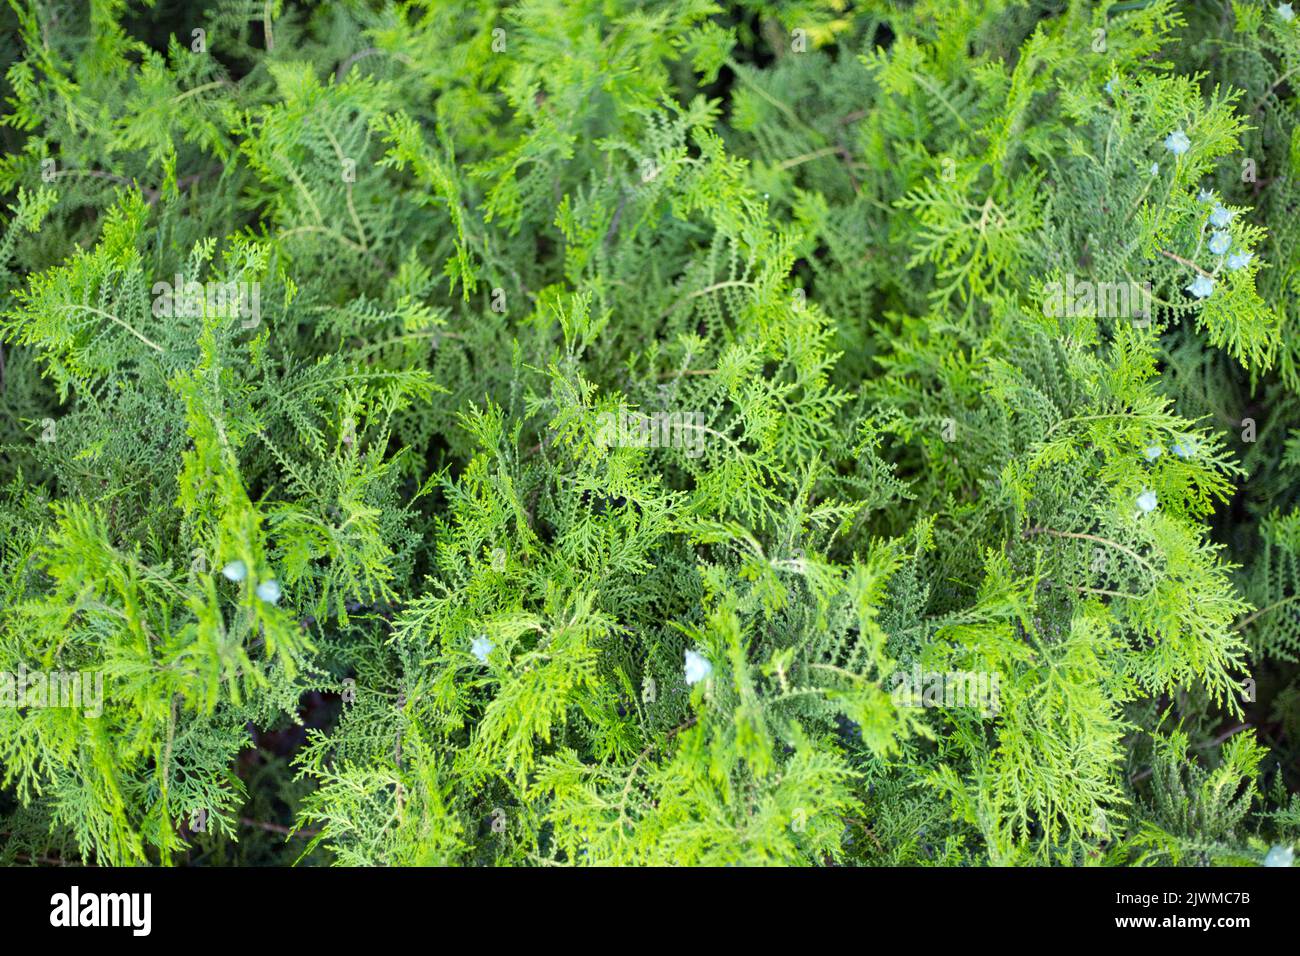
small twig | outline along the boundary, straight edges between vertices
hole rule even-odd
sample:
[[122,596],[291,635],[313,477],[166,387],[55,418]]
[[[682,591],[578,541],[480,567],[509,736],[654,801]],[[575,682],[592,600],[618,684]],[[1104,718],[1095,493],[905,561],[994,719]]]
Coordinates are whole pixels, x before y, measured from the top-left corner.
[[83,170],[71,169],[55,170],[52,178],[56,179],[66,176],[87,176],[107,180],[125,185],[139,185],[134,179],[96,169]]
[[691,300],[725,288],[744,287],[753,287],[756,283],[746,280],[729,280],[713,284],[705,288],[694,291],[680,298],[671,306],[657,317],[660,322],[682,305]]
[[390,56],[411,67],[415,66],[414,61],[408,56],[399,52],[386,51],[375,47],[370,47],[352,55],[342,62],[336,71],[335,81],[339,82],[351,67],[360,60],[372,56],[382,54]]
[[1273,604],[1257,610],[1246,617],[1234,626],[1234,630],[1242,630],[1248,626],[1256,619],[1261,616],[1293,601],[1300,599],[1300,594],[1296,594],[1288,597]]
[[1154,569],[1149,562],[1129,548],[1117,542],[1093,534],[1060,531],[1042,526],[1026,529],[1021,535],[1027,537],[1037,534],[1048,534],[1058,537],[1091,541],[1096,543],[1114,548],[1125,553],[1154,573]]
[[[85,176],[104,180],[123,185],[133,186],[139,189],[150,206],[155,205],[160,197],[162,188],[142,186],[136,179],[96,169],[67,169],[54,172],[55,179],[65,176]],[[224,169],[224,164],[218,164],[205,170],[182,177],[176,184],[178,191],[184,189],[210,175]]]
[[1125,592],[1120,592],[1111,590],[1072,585],[1066,585],[1069,589],[1082,594],[1089,594],[1119,598],[1124,598],[1134,600],[1142,600],[1144,596]]
[[1163,249],[1158,252],[1168,258],[1194,270],[1202,276],[1209,278],[1213,278],[1213,274],[1205,271],[1195,263],[1189,260]]
[[174,105],[190,97],[209,90],[218,88],[222,86],[234,86],[228,79],[220,79],[187,90],[171,99],[170,103]]
[[125,321],[110,313],[90,306],[72,303],[62,306],[69,309],[79,309],[108,319],[125,329],[149,347],[158,352],[164,352],[163,348],[150,340]]
[[[177,193],[197,183],[208,176],[224,170],[224,164],[218,164],[201,172],[190,174],[176,181]],[[161,187],[140,187],[146,199],[147,203],[151,206],[155,205],[161,196]]]
[[625,189],[620,197],[618,204],[609,226],[603,239],[603,245],[607,251],[616,236],[629,192]]
[[330,236],[369,259],[371,263],[388,277],[392,277],[393,273],[381,259],[341,233],[325,226],[303,225],[280,234],[277,238],[284,239],[303,233],[319,233]]
[[838,813],[835,815],[847,825],[857,824],[861,827],[864,834],[870,838],[880,852],[885,853],[887,851],[872,828],[866,821],[856,817],[851,817]]
[[1252,113],[1256,112],[1273,94],[1275,90],[1279,87],[1298,71],[1300,71],[1300,65],[1290,69],[1277,79],[1257,102],[1251,106],[1247,112]]
[[817,159],[835,155],[842,155],[851,160],[851,154],[841,146],[831,146],[793,157],[778,164],[777,169],[785,170]]
[[[620,820],[624,818],[627,801],[632,784],[643,760],[663,745],[658,741],[652,741],[637,757],[628,772],[627,780],[621,793],[619,806]],[[682,724],[668,732],[663,742],[665,744],[672,739],[679,733],[693,726],[697,721],[698,717],[693,717]]]
[[1198,745],[1196,749],[1207,749],[1221,744],[1238,733],[1244,730],[1251,729],[1253,725],[1249,723],[1245,723],[1226,731],[1207,743]]
[[18,862],[31,863],[36,863],[61,867],[86,865],[93,866],[93,864],[80,864],[75,862],[43,855],[40,854],[32,855],[21,853],[16,853],[15,858]]
[[682,369],[680,370],[671,370],[660,373],[659,379],[682,377],[683,376],[704,376],[717,374],[717,370],[711,369]]
[[253,819],[246,817],[240,817],[240,824],[288,836],[316,837],[320,831],[311,829],[296,829],[278,824]]
[[[1246,723],[1225,732],[1217,737],[1213,740],[1199,746],[1195,749],[1205,749],[1221,744],[1231,737],[1243,730],[1251,728],[1252,724]],[[1130,777],[1130,783],[1135,784],[1151,776],[1154,768],[1148,768]]]

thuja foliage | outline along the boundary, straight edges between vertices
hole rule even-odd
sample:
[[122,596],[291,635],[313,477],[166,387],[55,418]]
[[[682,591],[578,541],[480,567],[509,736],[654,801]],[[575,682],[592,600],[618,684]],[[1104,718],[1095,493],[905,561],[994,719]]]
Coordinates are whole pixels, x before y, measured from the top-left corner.
[[[1300,836],[1300,124],[1300,24],[1288,3],[1204,2],[570,0],[292,3],[11,0],[4,12],[0,410],[0,856],[3,863],[1131,865],[1288,862]],[[981,705],[933,689],[934,675],[979,677]],[[81,700],[53,699],[57,674],[80,676]]]

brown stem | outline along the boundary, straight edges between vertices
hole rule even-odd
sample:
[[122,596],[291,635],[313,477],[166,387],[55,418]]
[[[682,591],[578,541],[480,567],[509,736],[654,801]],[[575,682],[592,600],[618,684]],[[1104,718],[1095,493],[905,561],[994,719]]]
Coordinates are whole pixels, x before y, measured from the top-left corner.
[[1168,258],[1194,270],[1202,276],[1209,278],[1213,278],[1212,274],[1204,270],[1195,263],[1189,260],[1163,249],[1158,252]]
[[319,834],[319,830],[307,829],[296,829],[278,824],[253,819],[241,816],[240,821],[244,825],[279,834],[308,837],[313,837]]

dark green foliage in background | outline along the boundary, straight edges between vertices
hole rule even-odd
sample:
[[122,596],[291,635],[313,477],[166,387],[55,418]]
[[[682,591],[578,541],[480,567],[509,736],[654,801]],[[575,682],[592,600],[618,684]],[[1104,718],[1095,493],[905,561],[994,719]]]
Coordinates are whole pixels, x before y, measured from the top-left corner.
[[[1300,839],[1300,131],[1300,23],[1285,5],[1244,2],[649,2],[64,2],[13,0],[0,16],[6,65],[0,172],[0,671],[100,673],[104,709],[0,706],[0,862],[403,864],[1247,864],[1285,857]],[[904,706],[893,690],[911,672],[995,675],[996,708]],[[256,288],[258,310],[167,308],[159,290],[177,282]],[[1077,282],[1149,289],[1151,313],[1059,298],[1053,290]],[[673,422],[648,448],[610,432],[630,411]]]

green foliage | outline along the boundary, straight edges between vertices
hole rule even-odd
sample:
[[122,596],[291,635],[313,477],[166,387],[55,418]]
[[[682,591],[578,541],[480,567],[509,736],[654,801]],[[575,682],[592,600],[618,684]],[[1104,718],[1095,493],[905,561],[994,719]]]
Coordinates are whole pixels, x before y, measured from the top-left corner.
[[97,674],[103,698],[71,707],[14,695],[0,706],[0,861],[406,865],[943,865],[1252,863],[1300,840],[1300,412],[1299,23],[1258,2],[671,2],[581,0],[187,5],[10,0],[0,168],[0,674]]

